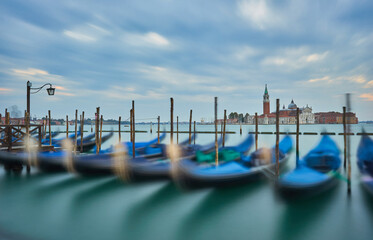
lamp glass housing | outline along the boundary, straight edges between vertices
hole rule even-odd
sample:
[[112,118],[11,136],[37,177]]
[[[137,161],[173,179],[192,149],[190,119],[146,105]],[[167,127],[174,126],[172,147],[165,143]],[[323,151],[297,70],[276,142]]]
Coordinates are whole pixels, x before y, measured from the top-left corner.
[[48,95],[54,95],[55,91],[55,88],[49,87],[51,88],[47,88]]

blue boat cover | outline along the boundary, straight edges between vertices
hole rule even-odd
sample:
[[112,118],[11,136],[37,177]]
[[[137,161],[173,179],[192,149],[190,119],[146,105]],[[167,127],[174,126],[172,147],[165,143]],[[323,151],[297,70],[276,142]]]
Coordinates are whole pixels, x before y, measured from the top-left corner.
[[[228,175],[232,174],[247,173],[251,172],[252,170],[251,166],[247,164],[251,159],[253,154],[249,156],[241,161],[231,161],[222,163],[217,166],[213,165],[204,165],[206,166],[201,165],[197,166],[192,170],[194,175],[215,176]],[[285,136],[279,144],[280,154],[280,158],[290,151],[292,147],[292,140],[290,136]],[[270,152],[274,152],[275,147],[274,146]],[[281,149],[288,151],[282,153]],[[272,159],[276,157],[272,154]],[[290,148],[289,146],[290,143]]]
[[252,134],[249,134],[245,140],[238,145],[236,146],[229,147],[225,147],[226,149],[230,149],[235,151],[238,152],[243,153],[248,151],[252,145],[254,140],[254,138]]
[[237,162],[233,161],[232,161],[216,166],[214,165],[206,167],[197,167],[193,172],[194,174],[199,175],[206,175],[213,176],[220,175],[233,174],[242,173],[246,173],[250,171],[250,168],[245,167],[241,164]]
[[[56,139],[52,138],[52,145],[59,146],[60,146],[61,141],[67,138],[65,137],[61,138]],[[43,139],[42,141],[42,145],[43,144],[49,143],[49,139]],[[69,139],[75,138],[75,133],[73,133],[69,135],[68,136]],[[81,134],[81,133],[79,130],[77,133],[77,136],[80,136]]]
[[281,182],[282,184],[298,186],[304,186],[316,184],[320,182],[325,181],[329,176],[307,167],[302,165],[292,171],[281,176]]
[[304,157],[302,162],[307,166],[313,168],[323,167],[326,168],[330,168],[330,170],[335,170],[339,168],[341,164],[341,161],[339,156],[340,152],[336,144],[328,135],[324,135],[318,145],[313,149]]
[[357,152],[357,156],[358,160],[357,163],[361,172],[364,168],[371,175],[373,176],[373,141],[369,136],[365,135],[363,135],[360,141],[359,146]]
[[[158,141],[158,137],[146,142],[136,142],[135,144],[135,148],[143,148],[157,143]],[[129,156],[130,155],[132,155],[132,142],[125,142],[121,144],[124,144],[127,148]],[[161,141],[165,138],[166,134],[164,131],[160,136],[160,141]]]
[[319,184],[329,179],[336,174],[332,174],[332,175],[318,171],[321,167],[332,173],[337,173],[334,171],[340,168],[341,162],[339,155],[339,150],[335,142],[328,136],[324,135],[317,146],[310,151],[299,163],[298,167],[297,167],[292,171],[282,175],[278,182],[279,186],[284,186],[291,187],[302,188]]

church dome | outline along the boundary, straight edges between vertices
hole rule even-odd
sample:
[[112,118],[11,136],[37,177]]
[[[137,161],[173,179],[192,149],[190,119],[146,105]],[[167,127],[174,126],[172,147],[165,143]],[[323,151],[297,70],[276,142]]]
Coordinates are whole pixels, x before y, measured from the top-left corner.
[[293,100],[292,100],[290,104],[288,105],[288,109],[297,109],[297,105],[295,104]]

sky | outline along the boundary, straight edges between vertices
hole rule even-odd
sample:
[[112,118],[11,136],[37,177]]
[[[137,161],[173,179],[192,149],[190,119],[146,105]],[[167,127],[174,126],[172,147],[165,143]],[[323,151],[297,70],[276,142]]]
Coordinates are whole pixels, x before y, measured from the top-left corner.
[[50,109],[54,118],[63,118],[68,114],[70,119],[74,118],[75,109],[85,112],[85,116],[93,118],[96,107],[100,107],[104,118],[128,118],[132,100],[135,100],[135,112],[137,121],[154,121],[159,114],[163,122],[170,120],[170,97],[174,98],[174,117],[179,116],[180,121],[189,121],[189,110],[193,109],[193,119],[198,121],[202,118],[208,121],[214,117],[214,96],[218,97],[218,117],[223,118],[223,111],[256,114],[261,114],[264,85],[268,84],[272,112],[277,98],[286,106],[293,100],[300,107],[308,105],[313,108],[313,112],[340,111],[345,104],[345,93],[352,93],[352,109],[360,120],[373,120],[373,0],[311,1],[286,0],[282,1],[250,0],[229,1],[225,0],[186,1],[166,0],[132,1],[116,0],[107,1],[79,0],[52,1],[39,0],[0,0],[0,113],[15,105],[23,112],[26,107],[26,82],[30,80],[35,88],[49,82],[56,87],[55,96],[49,96],[45,90],[31,96],[31,115],[45,116]]

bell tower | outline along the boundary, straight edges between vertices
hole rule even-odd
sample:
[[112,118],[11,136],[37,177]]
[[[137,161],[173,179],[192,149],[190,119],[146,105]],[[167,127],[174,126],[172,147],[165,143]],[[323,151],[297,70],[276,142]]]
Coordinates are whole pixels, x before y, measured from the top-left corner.
[[265,84],[265,89],[263,97],[263,114],[266,115],[270,113],[270,105],[269,96],[267,88],[267,84]]

